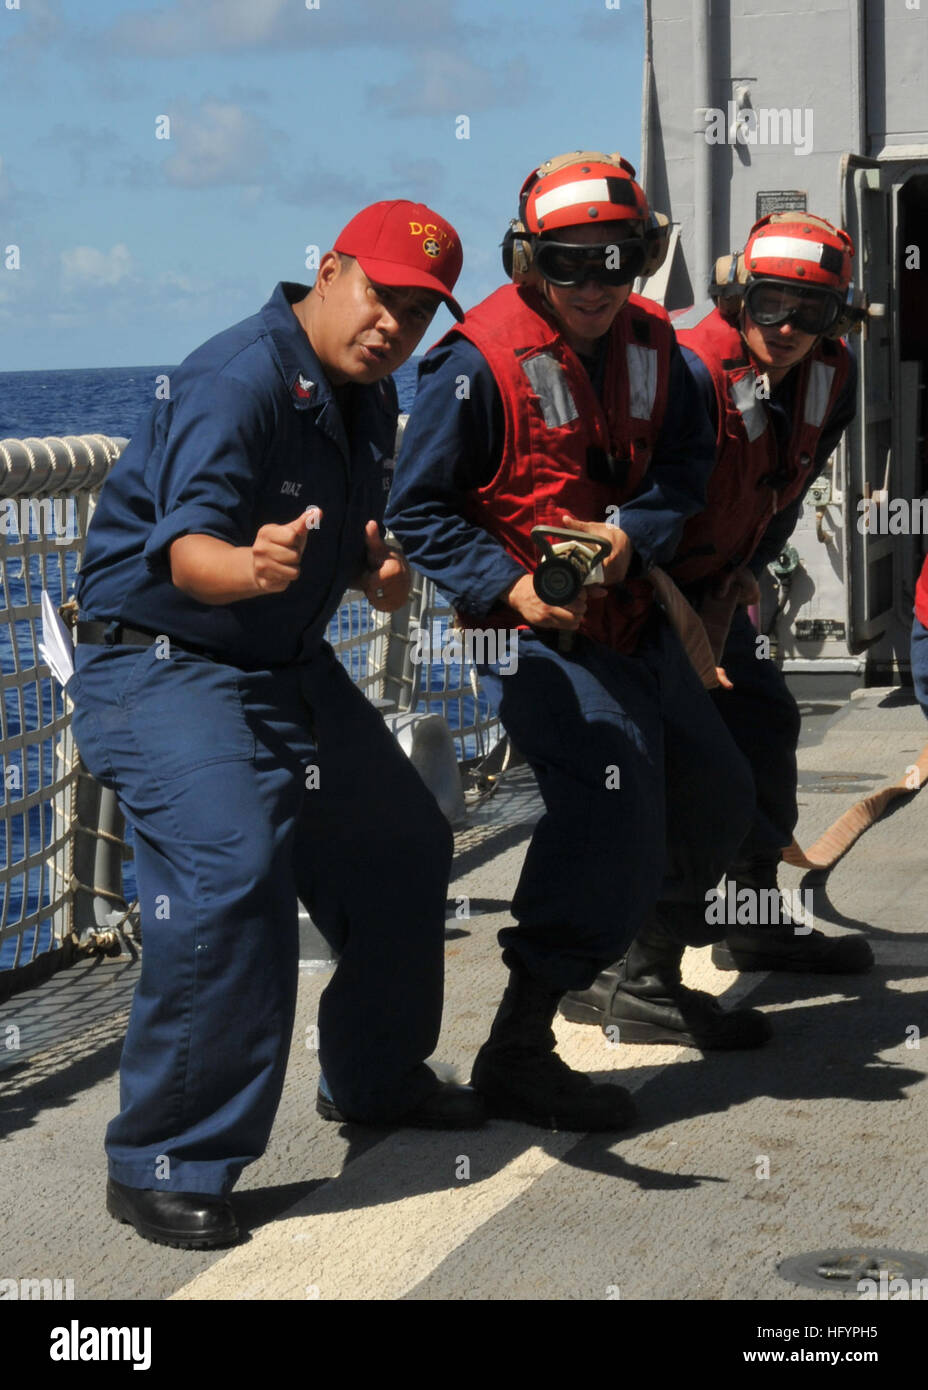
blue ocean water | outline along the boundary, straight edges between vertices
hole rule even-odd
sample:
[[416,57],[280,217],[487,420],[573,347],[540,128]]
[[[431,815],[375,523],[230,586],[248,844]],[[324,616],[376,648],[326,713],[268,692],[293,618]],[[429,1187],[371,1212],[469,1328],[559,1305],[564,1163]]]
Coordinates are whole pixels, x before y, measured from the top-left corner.
[[[57,436],[94,433],[130,438],[155,399],[157,378],[172,371],[168,365],[36,372],[0,373],[0,439]],[[20,789],[8,789],[0,777],[0,802],[13,801],[51,782],[54,751],[49,739],[40,748],[32,749],[24,767],[21,755],[9,755],[2,764],[6,770],[18,762]],[[32,685],[24,689],[21,703],[15,689],[3,692],[3,730],[8,737],[39,726],[39,700]],[[0,622],[0,668],[5,674],[14,669],[17,652],[21,667],[34,662],[32,624],[19,621],[11,626]],[[18,863],[24,855],[26,812],[0,822],[0,870]],[[52,837],[51,806],[47,803],[28,810],[28,830],[32,849]],[[414,358],[395,375],[401,410],[409,410],[415,394],[417,364]],[[62,710],[61,690],[51,679],[40,682],[43,725]],[[49,900],[49,885],[42,886],[39,870],[33,870],[26,884],[26,910],[31,912]],[[13,879],[2,918],[10,924],[19,918],[23,903],[23,879]],[[25,601],[24,583],[12,577],[9,593],[0,594],[0,607],[12,607]],[[0,969],[10,967],[15,944],[12,940],[0,944]],[[32,931],[24,936],[21,959],[30,959],[34,943]],[[45,949],[50,938],[50,927],[39,931],[38,950]],[[462,710],[465,724],[472,720],[473,701],[468,697]],[[37,567],[32,571],[33,594],[39,589]],[[0,911],[8,887],[0,884]],[[126,891],[134,891],[131,875],[127,874]],[[73,564],[69,563],[69,582],[73,582]]]
[[[0,439],[93,433],[129,438],[154,401],[158,375],[171,374],[171,365],[139,367],[84,369],[61,371],[0,373]],[[395,374],[401,410],[409,410],[415,393],[417,362],[413,359]]]

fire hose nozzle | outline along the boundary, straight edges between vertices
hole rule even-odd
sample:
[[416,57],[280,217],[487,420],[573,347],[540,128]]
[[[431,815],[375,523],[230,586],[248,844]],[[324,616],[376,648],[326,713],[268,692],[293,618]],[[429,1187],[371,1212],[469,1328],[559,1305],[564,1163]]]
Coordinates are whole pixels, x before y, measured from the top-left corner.
[[533,575],[533,584],[536,592],[543,601],[553,606],[562,606],[570,603],[584,586],[603,583],[603,562],[612,551],[609,542],[574,529],[538,525],[531,530],[531,539],[541,554],[541,559]]

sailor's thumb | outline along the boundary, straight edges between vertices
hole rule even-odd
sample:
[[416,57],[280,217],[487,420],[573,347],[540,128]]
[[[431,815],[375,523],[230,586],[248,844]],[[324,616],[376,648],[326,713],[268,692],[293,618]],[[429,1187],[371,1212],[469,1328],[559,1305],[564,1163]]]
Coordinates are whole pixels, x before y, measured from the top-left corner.
[[365,524],[365,541],[368,566],[372,568],[378,566],[391,552],[381,536],[378,524],[373,518]]

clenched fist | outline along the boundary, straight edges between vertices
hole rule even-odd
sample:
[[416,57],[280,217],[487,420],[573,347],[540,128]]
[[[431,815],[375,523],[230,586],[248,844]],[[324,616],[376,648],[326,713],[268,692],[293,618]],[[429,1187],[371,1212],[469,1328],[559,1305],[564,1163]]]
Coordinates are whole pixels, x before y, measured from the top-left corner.
[[532,575],[525,575],[499,596],[522,616],[528,624],[534,627],[574,631],[578,630],[586,612],[588,597],[602,597],[607,591],[601,586],[584,586],[570,603],[562,606],[549,605],[535,591]]
[[408,598],[411,585],[411,575],[407,561],[399,551],[388,546],[381,536],[377,521],[369,520],[365,527],[365,568],[359,580],[359,585],[373,608],[383,612],[394,612],[405,604]]
[[268,523],[259,529],[251,549],[254,580],[258,590],[263,593],[281,593],[298,578],[309,531],[318,527],[322,514],[320,508],[310,508],[290,523],[282,525]]
[[630,539],[626,533],[618,527],[606,524],[581,520],[566,512],[562,518],[562,525],[567,527],[585,532],[601,540],[608,541],[611,547],[611,553],[603,562],[603,583],[608,586],[618,584],[624,580],[633,556],[633,547]]

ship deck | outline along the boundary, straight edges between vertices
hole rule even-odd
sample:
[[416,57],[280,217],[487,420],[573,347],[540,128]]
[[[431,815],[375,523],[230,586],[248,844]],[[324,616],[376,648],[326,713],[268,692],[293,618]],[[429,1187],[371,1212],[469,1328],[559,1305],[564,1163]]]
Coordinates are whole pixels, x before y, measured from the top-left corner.
[[[815,923],[831,934],[860,929],[872,943],[877,965],[863,976],[740,975],[715,971],[707,950],[686,952],[686,979],[730,1002],[749,1002],[770,1016],[775,1036],[760,1052],[706,1054],[668,1046],[611,1046],[598,1029],[558,1021],[561,1054],[574,1066],[618,1079],[635,1092],[641,1123],[621,1136],[554,1133],[499,1120],[474,1133],[379,1131],[324,1123],[313,1111],[319,1060],[307,1041],[327,972],[301,968],[297,1019],[283,1100],[266,1156],[245,1171],[233,1199],[248,1239],[227,1252],[187,1252],[149,1244],[104,1212],[103,1128],[117,1107],[118,1057],[137,965],[128,959],[91,961],[11,1000],[0,1009],[0,1039],[19,1029],[19,1049],[3,1051],[3,1205],[0,1217],[0,1277],[71,1279],[75,1298],[90,1300],[749,1300],[845,1302],[859,1298],[854,1288],[809,1290],[780,1277],[778,1263],[804,1252],[851,1247],[928,1252],[928,1175],[924,1161],[928,943],[923,903],[928,892],[928,797],[903,796],[815,889]],[[458,836],[449,903],[445,1024],[437,1056],[464,1077],[489,1025],[505,979],[496,944],[540,803],[529,771],[513,770]],[[923,748],[928,725],[908,693],[871,688],[824,712],[810,709],[801,754],[799,842],[807,846],[852,803],[903,772]],[[783,868],[784,886],[810,886],[797,870]],[[454,916],[460,898],[469,898],[470,917]]]

